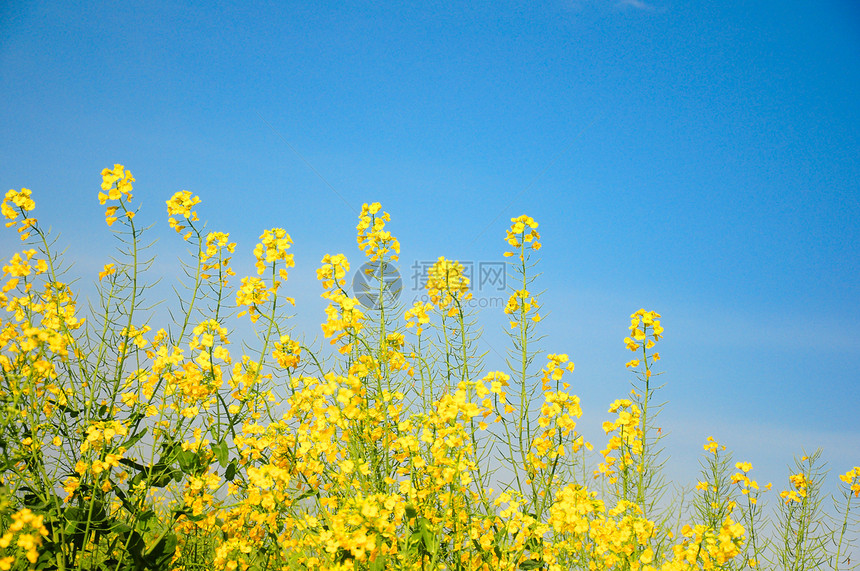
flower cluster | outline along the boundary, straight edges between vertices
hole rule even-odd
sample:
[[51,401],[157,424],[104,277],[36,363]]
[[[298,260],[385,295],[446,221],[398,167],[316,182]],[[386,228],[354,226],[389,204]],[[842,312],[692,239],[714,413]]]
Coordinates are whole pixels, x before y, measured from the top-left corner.
[[780,497],[788,504],[791,502],[801,503],[807,496],[808,481],[805,474],[801,473],[797,473],[789,476],[789,481],[793,486],[794,490],[787,490],[780,492]]
[[[654,346],[655,342],[660,340],[664,330],[659,321],[660,315],[653,311],[648,311],[641,309],[631,315],[630,336],[625,338],[624,341],[628,349],[635,351],[641,347],[648,349]],[[629,362],[628,366],[636,366],[638,361],[634,364]]]
[[216,337],[221,344],[229,344],[227,327],[222,326],[216,319],[209,319],[200,323],[194,328],[192,333],[193,337],[190,346],[191,350],[217,351],[224,345],[215,345]]
[[397,261],[400,251],[399,241],[384,229],[386,221],[390,221],[390,214],[383,212],[380,216],[381,204],[377,202],[369,205],[367,203],[363,204],[357,228],[357,240],[359,247],[371,261],[380,261],[387,257],[393,261]]
[[432,303],[441,310],[447,310],[449,316],[455,315],[461,302],[471,298],[469,279],[465,274],[463,265],[456,261],[448,260],[441,255],[438,260],[430,268],[425,286]]
[[101,450],[107,447],[113,439],[122,437],[128,435],[128,427],[117,421],[100,421],[89,425],[86,429],[86,436],[80,447],[80,451],[84,453],[91,449],[97,450]]
[[606,513],[608,517],[596,519],[592,524],[590,535],[594,544],[591,552],[605,563],[606,568],[610,569],[619,567],[634,569],[644,564],[646,569],[653,560],[653,550],[647,546],[655,531],[655,524],[643,516],[641,508],[634,503],[622,500],[613,508]]
[[321,262],[323,265],[317,271],[317,279],[322,282],[322,287],[327,290],[335,287],[343,289],[346,285],[346,275],[350,268],[349,262],[345,255],[341,254],[329,255],[331,254],[325,254]]
[[[170,227],[180,234],[187,227],[173,217],[178,215],[184,217],[187,222],[193,226],[193,222],[199,221],[196,211],[191,209],[201,202],[199,196],[193,195],[191,191],[178,191],[166,202],[169,219],[168,219]],[[192,233],[189,231],[183,237],[187,242],[190,238]]]
[[540,307],[535,297],[533,297],[527,289],[520,289],[513,292],[510,296],[504,309],[505,313],[514,317],[510,322],[511,329],[516,328],[519,323],[529,319],[534,322],[538,322],[542,319],[538,312]]
[[839,477],[841,481],[849,485],[851,493],[853,493],[855,497],[860,497],[860,466],[855,466],[855,467]]
[[4,277],[9,276],[9,280],[3,287],[3,293],[7,292],[17,287],[21,278],[28,278],[31,274],[38,275],[46,273],[48,269],[47,262],[43,259],[36,259],[37,251],[33,248],[14,254],[7,263],[2,266]]
[[290,338],[288,335],[283,335],[277,343],[276,343],[272,354],[279,366],[286,370],[290,369],[294,369],[298,366],[301,359],[301,346],[299,342]]
[[349,353],[352,348],[352,341],[364,327],[365,314],[361,311],[359,302],[356,298],[348,296],[341,291],[332,291],[323,294],[330,302],[325,311],[327,321],[321,325],[325,338],[332,338],[330,342],[333,345],[345,339],[348,341],[338,349],[342,353]]
[[0,556],[0,569],[9,570],[7,569],[33,568],[39,558],[39,549],[45,539],[49,537],[49,532],[44,523],[44,516],[35,514],[30,508],[24,508],[12,515],[10,524],[0,538],[0,555],[11,552],[12,554]]
[[726,449],[725,445],[721,445],[711,436],[707,436],[707,442],[703,446],[704,451],[714,455],[717,455],[720,450],[725,451]]
[[[567,354],[548,354],[548,364],[542,370],[542,387],[545,392],[550,390],[553,382],[557,391],[559,387],[559,382],[562,378],[565,371],[570,372],[574,372],[574,363],[570,362]],[[569,387],[568,383],[564,383],[564,390]]]
[[[759,489],[759,485],[756,481],[749,478],[748,474],[752,469],[752,465],[748,462],[738,462],[735,466],[738,471],[731,478],[731,482],[740,486],[742,494],[748,496],[751,504],[756,504],[758,500],[758,494],[756,493]],[[765,487],[769,489],[770,483]]]
[[522,215],[511,219],[512,225],[507,231],[506,242],[515,250],[503,253],[505,257],[511,257],[518,254],[522,262],[525,258],[524,249],[529,248],[536,251],[540,249],[541,245],[539,241],[540,235],[537,230],[538,224],[530,216]]
[[351,342],[355,339],[364,326],[365,315],[361,310],[361,306],[357,298],[348,296],[345,289],[346,283],[346,275],[350,267],[348,260],[343,254],[330,255],[326,254],[321,261],[323,265],[316,270],[317,277],[325,290],[320,296],[329,301],[329,305],[325,308],[326,322],[321,325],[325,338],[332,338],[330,342],[333,346],[341,341],[346,340],[338,350],[342,353],[349,353],[352,348]]
[[583,436],[576,434],[576,419],[582,417],[582,411],[579,397],[568,393],[564,391],[552,392],[547,391],[538,419],[538,425],[541,430],[531,443],[530,450],[527,457],[531,466],[529,472],[531,476],[536,475],[537,470],[546,469],[552,461],[559,457],[575,454],[584,446],[590,450],[592,446],[585,442]]
[[231,254],[235,253],[236,243],[229,241],[229,234],[221,232],[209,232],[206,237],[204,246],[201,249],[200,257],[201,271],[201,278],[206,279],[210,277],[210,272],[217,272],[221,277],[222,285],[226,285],[227,281],[227,276],[234,276],[235,274],[229,265],[231,260],[231,256],[224,256],[224,251]]
[[141,349],[147,346],[148,341],[142,336],[151,330],[150,325],[145,325],[138,329],[134,325],[130,325],[123,328],[120,332],[121,336],[126,339],[120,342],[119,347],[120,351],[125,351],[128,346],[129,342]]
[[[285,280],[289,277],[285,268],[294,267],[294,259],[292,254],[286,253],[293,241],[283,228],[274,228],[266,231],[260,236],[261,242],[256,245],[254,249],[255,264],[258,275],[262,275],[267,265],[271,264],[273,277],[277,269],[277,278],[273,278],[271,286],[267,287],[266,282],[261,278],[250,276],[242,278],[240,287],[236,294],[236,305],[240,307],[248,307],[239,312],[238,317],[248,314],[252,322],[256,322],[261,316],[260,307],[270,299],[274,299],[282,283],[278,278]],[[295,299],[284,296],[283,300],[295,306]],[[278,267],[278,261],[283,262],[283,267]]]
[[[35,209],[35,202],[31,197],[31,189],[23,188],[19,191],[11,189],[6,193],[0,209],[3,216],[10,221],[6,223],[6,227],[11,227],[18,224],[18,231],[22,241],[26,240],[29,236],[29,228],[36,225],[37,220],[28,215],[29,212]],[[23,216],[20,222],[16,221],[19,214]],[[13,206],[17,207],[17,210]]]
[[685,525],[682,529],[683,542],[672,547],[674,565],[668,567],[668,569],[716,569],[721,568],[739,554],[745,538],[745,530],[742,524],[733,521],[730,517],[726,517],[717,530],[702,524],[692,525]]
[[[641,417],[642,413],[639,407],[629,399],[617,399],[610,406],[608,413],[618,414],[615,421],[604,421],[603,430],[607,435],[616,432],[609,440],[605,449],[601,451],[604,461],[595,472],[595,476],[600,474],[609,477],[610,483],[615,481],[616,466],[621,469],[631,466],[634,461],[633,457],[642,453],[643,437],[641,426]],[[616,451],[620,452],[618,458],[611,454]]]
[[16,254],[2,268],[4,277],[9,278],[0,290],[0,305],[13,317],[0,328],[0,349],[9,353],[0,355],[0,364],[8,364],[11,369],[13,362],[21,366],[27,376],[33,374],[54,376],[55,366],[51,363],[52,355],[65,360],[75,343],[73,332],[81,327],[85,320],[77,316],[75,299],[68,284],[45,279],[42,293],[35,292],[30,278],[31,274],[37,276],[47,274],[48,266],[45,260],[35,258],[37,252],[32,249]]
[[432,303],[424,303],[417,301],[412,305],[414,306],[403,313],[407,328],[415,327],[416,331],[416,335],[420,336],[423,330],[423,326],[430,323],[430,313],[433,307]]
[[238,318],[247,314],[254,324],[260,317],[260,311],[259,307],[269,300],[271,292],[266,286],[265,282],[261,278],[250,276],[242,277],[240,287],[236,294],[236,303],[237,307],[247,307],[238,313]]
[[[294,267],[294,255],[286,253],[293,243],[291,238],[283,228],[273,228],[265,231],[260,237],[261,242],[256,245],[253,252],[256,259],[255,265],[257,270],[258,275],[262,275],[267,264],[271,264],[279,260],[284,262],[284,267]],[[279,277],[284,280],[288,279],[286,269],[281,268],[279,272]]]
[[111,227],[118,218],[116,214],[121,207],[128,219],[132,219],[136,213],[127,209],[126,203],[132,200],[132,184],[135,180],[130,171],[126,170],[124,166],[120,164],[115,164],[114,169],[104,168],[101,174],[103,180],[101,186],[103,192],[98,193],[99,204],[103,205],[108,201],[118,201],[119,205],[109,205],[106,209],[105,216],[107,225]]

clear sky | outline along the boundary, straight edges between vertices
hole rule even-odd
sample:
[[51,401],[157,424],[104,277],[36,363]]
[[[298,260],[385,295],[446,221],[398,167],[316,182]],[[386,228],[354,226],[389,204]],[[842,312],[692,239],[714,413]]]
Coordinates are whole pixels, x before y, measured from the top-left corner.
[[[211,229],[229,231],[238,244],[237,269],[251,270],[251,250],[263,228],[282,227],[292,234],[297,265],[287,290],[298,299],[297,328],[318,336],[323,307],[313,273],[324,253],[344,252],[356,263],[355,226],[361,203],[379,201],[392,217],[389,227],[402,243],[406,296],[413,296],[410,265],[442,256],[478,264],[500,262],[509,218],[525,213],[539,221],[544,243],[538,286],[545,311],[543,350],[568,353],[576,364],[574,387],[583,399],[585,436],[602,448],[601,422],[609,403],[629,390],[624,343],[629,314],[642,307],[662,312],[666,332],[661,352],[667,402],[663,417],[672,469],[689,481],[706,436],[712,435],[755,466],[760,479],[783,487],[792,455],[821,445],[834,473],[860,463],[860,333],[860,9],[855,2],[680,2],[676,0],[551,0],[544,2],[393,3],[385,2],[8,2],[0,4],[0,180],[2,190],[32,188],[39,220],[57,231],[85,291],[111,253],[112,241],[96,198],[102,168],[121,162],[134,173],[142,220],[157,221],[154,274],[172,282],[183,243],[167,229],[164,201],[178,190],[191,190],[204,200],[198,210]],[[489,367],[498,368],[505,349],[499,310],[489,310],[483,344]],[[4,259],[21,246],[12,232],[0,235]]]

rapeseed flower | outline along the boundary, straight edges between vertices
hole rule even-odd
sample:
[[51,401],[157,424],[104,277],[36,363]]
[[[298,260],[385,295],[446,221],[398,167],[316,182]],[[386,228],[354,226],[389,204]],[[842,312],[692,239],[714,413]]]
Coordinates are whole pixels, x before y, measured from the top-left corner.
[[416,335],[421,335],[424,325],[429,324],[430,320],[429,313],[434,306],[430,303],[423,303],[419,301],[416,301],[411,309],[407,310],[404,315],[404,319],[407,321],[406,326],[407,328],[416,327]]
[[104,264],[103,271],[99,273],[99,281],[108,276],[117,274],[116,273],[115,263]]
[[[6,227],[11,227],[19,224],[18,230],[22,241],[26,240],[29,236],[28,229],[35,226],[37,221],[35,218],[30,217],[27,213],[35,209],[35,201],[31,198],[32,190],[23,187],[20,191],[11,189],[6,193],[0,209],[4,217],[10,221],[6,223]],[[18,223],[16,220],[19,213],[23,215],[23,219]],[[17,207],[17,210],[10,205]]]
[[386,258],[397,262],[400,252],[400,246],[399,241],[384,229],[386,222],[390,221],[390,215],[384,211],[380,216],[381,204],[377,202],[369,205],[367,203],[363,204],[357,227],[357,240],[359,247],[371,261],[380,261]]
[[453,316],[461,302],[471,298],[469,279],[465,274],[463,265],[456,261],[448,260],[441,255],[435,264],[429,269],[427,281],[425,285],[432,303],[436,305],[440,310],[448,310],[448,315]]
[[547,357],[548,361],[547,365],[542,370],[542,385],[544,391],[549,391],[551,386],[551,382],[555,382],[557,388],[565,371],[570,372],[574,372],[574,363],[570,362],[567,354],[549,354]]
[[330,255],[326,253],[321,262],[323,265],[316,270],[318,280],[322,282],[322,287],[327,290],[334,287],[341,288],[345,287],[346,283],[346,276],[350,268],[349,262],[345,255],[341,254]]
[[[610,405],[605,429],[608,442],[596,471],[611,503],[588,487],[582,448],[591,448],[575,430],[582,413],[580,398],[567,392],[566,374],[575,369],[567,354],[550,353],[536,375],[530,325],[541,318],[526,258],[540,247],[537,223],[526,215],[514,219],[505,239],[523,263],[508,266],[524,279],[513,288],[505,310],[516,329],[510,371],[481,371],[480,356],[471,355],[469,325],[460,312],[471,291],[463,264],[440,258],[429,274],[430,303],[416,303],[401,316],[386,311],[384,319],[367,318],[345,288],[350,265],[344,254],[326,255],[316,273],[329,303],[322,329],[342,353],[331,367],[289,335],[277,317],[278,287],[293,263],[290,237],[283,228],[266,229],[254,250],[259,277],[244,277],[234,298],[240,315],[268,320],[257,362],[244,353],[232,363],[223,295],[234,245],[222,231],[203,234],[195,227],[198,198],[184,190],[167,201],[171,227],[197,237],[197,267],[187,315],[178,336],[140,324],[139,312],[119,320],[112,307],[128,307],[127,286],[137,271],[131,264],[105,264],[98,278],[107,278],[103,340],[91,355],[70,334],[81,326],[69,285],[50,280],[54,258],[32,249],[17,253],[3,265],[4,279],[0,301],[9,318],[0,323],[0,399],[7,403],[5,439],[15,478],[0,475],[10,493],[0,494],[0,509],[7,521],[0,537],[0,569],[26,569],[62,561],[70,569],[112,558],[121,567],[134,564],[129,549],[149,549],[148,561],[159,567],[229,569],[466,568],[484,571],[503,569],[680,571],[757,565],[754,507],[759,491],[749,462],[736,462],[734,474],[696,485],[704,516],[684,527],[676,545],[672,531],[652,520],[647,488],[653,474],[653,420],[659,407],[648,406],[650,365],[660,357],[649,351],[663,336],[659,313],[642,309],[632,315],[625,345],[643,353],[627,363],[646,385]],[[372,260],[396,260],[400,244],[384,228],[390,217],[378,203],[364,205],[357,229],[359,246]],[[107,206],[106,222],[134,229],[127,206],[134,178],[121,164],[104,171],[101,202]],[[27,213],[35,207],[28,189],[8,192],[0,211],[14,225],[39,230]],[[791,474],[788,503],[815,495],[815,472]],[[66,495],[39,512],[18,509],[25,486],[48,498]],[[841,476],[850,500],[860,495],[860,466]],[[34,465],[63,475],[46,485],[26,473]],[[703,447],[712,466],[723,460],[722,447],[711,437]],[[444,321],[438,336],[423,336],[436,308]],[[84,513],[96,531],[80,541]],[[66,521],[51,528],[49,542],[43,521]],[[119,353],[115,370],[104,355]],[[282,400],[275,395],[278,383],[287,391]],[[749,497],[745,507],[733,502],[742,495]],[[420,387],[405,376],[420,376]],[[732,520],[740,509],[743,525]],[[160,561],[149,560],[165,547]],[[417,339],[404,334],[415,327]]]
[[791,490],[787,490],[780,493],[780,497],[784,499],[786,504],[793,502],[800,503],[807,497],[808,482],[804,473],[797,473],[789,476],[789,480],[795,489]]
[[855,467],[851,470],[850,470],[844,474],[839,476],[840,480],[845,483],[850,484],[850,490],[856,497],[860,497],[860,467]]
[[[285,267],[294,267],[294,256],[287,253],[293,242],[291,237],[286,232],[283,228],[273,228],[265,231],[260,237],[261,242],[256,245],[254,251],[254,255],[256,259],[256,267],[258,275],[262,275],[266,265],[279,261],[283,261]],[[281,279],[287,279],[286,271],[282,269],[280,275]]]
[[236,306],[241,307],[245,306],[248,308],[239,312],[237,316],[241,317],[247,314],[254,324],[260,317],[259,306],[268,300],[270,293],[262,279],[255,277],[245,277],[242,278],[240,287],[236,294]]
[[[515,250],[520,249],[519,255],[521,260],[524,260],[524,249],[529,248],[536,251],[540,249],[541,245],[538,241],[540,239],[540,235],[537,230],[538,224],[531,217],[524,215],[514,218],[510,218],[512,223],[506,234],[506,242]],[[504,257],[511,257],[515,255],[516,251],[504,252]]]

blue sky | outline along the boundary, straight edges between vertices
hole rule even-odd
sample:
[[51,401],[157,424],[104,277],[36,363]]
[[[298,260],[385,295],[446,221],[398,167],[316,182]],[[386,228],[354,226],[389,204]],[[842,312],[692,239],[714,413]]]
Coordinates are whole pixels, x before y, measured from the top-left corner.
[[[782,485],[792,455],[821,445],[833,471],[843,472],[860,461],[860,430],[857,426],[860,290],[860,13],[854,2],[679,2],[670,0],[437,3],[412,7],[397,3],[161,2],[4,2],[0,8],[0,181],[5,189],[32,188],[40,221],[59,232],[85,292],[113,247],[96,198],[102,168],[121,162],[136,175],[135,194],[145,220],[157,221],[154,274],[173,281],[183,245],[167,228],[164,200],[185,188],[201,196],[200,216],[238,241],[237,267],[250,271],[251,250],[263,228],[285,227],[296,243],[290,293],[298,299],[297,328],[318,336],[323,307],[312,272],[325,252],[343,252],[358,262],[354,229],[362,202],[381,201],[403,246],[403,267],[442,256],[476,263],[500,261],[508,219],[526,212],[539,221],[544,240],[539,286],[549,318],[543,323],[545,352],[568,352],[576,365],[574,381],[586,412],[582,427],[595,444],[604,444],[599,427],[609,403],[627,392],[625,335],[629,314],[641,307],[663,313],[664,421],[673,470],[689,480],[705,437],[712,435],[756,466],[760,479]],[[506,350],[497,311],[485,321],[488,362]],[[8,231],[0,237],[4,258],[20,247]]]

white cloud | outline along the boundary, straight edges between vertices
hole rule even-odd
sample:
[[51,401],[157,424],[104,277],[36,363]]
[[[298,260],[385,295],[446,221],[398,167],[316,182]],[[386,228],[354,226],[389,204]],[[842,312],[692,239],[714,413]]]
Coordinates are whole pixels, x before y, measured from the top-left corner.
[[611,1],[601,0],[569,0],[560,4],[563,10],[570,12],[580,12],[589,7],[602,10],[613,9],[621,9],[630,8],[643,11],[657,12],[662,10],[642,0],[615,0]]
[[643,10],[647,10],[652,11],[656,9],[656,8],[646,3],[641,0],[620,0],[619,6],[628,6],[636,9]]

